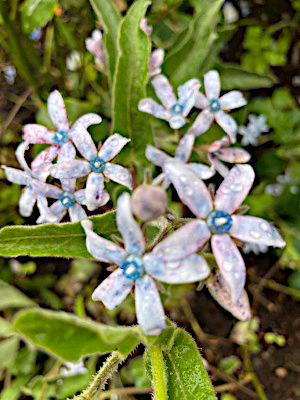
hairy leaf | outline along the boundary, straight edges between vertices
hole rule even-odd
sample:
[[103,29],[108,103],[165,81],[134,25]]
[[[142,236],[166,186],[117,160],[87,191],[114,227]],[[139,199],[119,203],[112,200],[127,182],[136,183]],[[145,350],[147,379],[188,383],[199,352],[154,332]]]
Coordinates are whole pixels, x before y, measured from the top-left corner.
[[36,305],[36,303],[16,288],[1,280],[0,281],[0,310],[3,310],[7,308],[16,308],[31,307]]
[[22,5],[22,27],[25,33],[29,34],[37,27],[44,27],[47,23],[47,22],[53,18],[55,10],[57,4],[57,0],[49,0],[45,1],[41,0],[25,0]]

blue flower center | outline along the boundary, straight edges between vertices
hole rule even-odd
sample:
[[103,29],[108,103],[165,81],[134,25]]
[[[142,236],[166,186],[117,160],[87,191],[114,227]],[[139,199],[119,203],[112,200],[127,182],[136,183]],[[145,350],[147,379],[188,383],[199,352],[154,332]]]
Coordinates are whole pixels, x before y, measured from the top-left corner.
[[125,277],[133,280],[137,279],[144,273],[143,262],[141,257],[133,255],[130,255],[126,260],[121,266],[122,272]]
[[104,168],[105,164],[105,163],[101,158],[97,157],[93,159],[90,162],[91,169],[95,172],[102,172]]
[[221,107],[220,102],[216,99],[212,99],[210,102],[209,106],[211,111],[214,112],[215,112],[219,111]]
[[177,103],[173,105],[171,111],[172,109],[172,113],[175,114],[181,114],[183,110],[183,106],[181,104]]
[[54,138],[54,142],[55,140],[56,144],[60,144],[59,145],[64,143],[68,141],[69,140],[68,136],[68,132],[67,132],[60,130],[59,131],[55,133]]
[[211,213],[207,219],[207,222],[212,232],[217,233],[225,233],[229,231],[232,225],[232,217],[228,214],[222,211],[215,211]]
[[74,198],[71,194],[65,193],[60,197],[61,204],[66,208],[72,207],[75,203],[75,199]]

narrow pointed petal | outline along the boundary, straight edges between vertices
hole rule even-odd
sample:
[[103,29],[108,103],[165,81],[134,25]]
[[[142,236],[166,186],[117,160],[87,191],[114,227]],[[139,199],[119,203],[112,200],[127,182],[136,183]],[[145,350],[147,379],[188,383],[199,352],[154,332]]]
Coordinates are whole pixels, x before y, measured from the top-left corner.
[[53,145],[40,152],[34,159],[31,164],[32,171],[33,170],[37,169],[41,166],[46,163],[51,163],[56,157],[58,153],[59,147],[54,145]]
[[122,149],[129,141],[130,143],[130,139],[124,137],[117,133],[115,133],[106,139],[101,148],[98,155],[102,160],[106,162],[112,160]]
[[154,282],[148,275],[144,275],[144,276],[136,280],[135,293],[135,304],[136,310],[137,320],[142,329],[145,334],[150,335],[159,335],[163,330],[168,329],[165,320],[165,316],[163,308],[158,291]]
[[186,133],[191,135],[198,136],[204,133],[208,130],[212,123],[214,119],[214,115],[212,112],[207,109],[205,109],[199,114],[193,124]]
[[263,219],[257,217],[240,215],[232,215],[232,226],[229,232],[235,238],[244,242],[252,243],[256,243],[260,245],[273,246],[283,248],[286,244],[279,233],[278,230],[269,223]]
[[100,205],[104,188],[104,179],[102,174],[101,173],[91,172],[88,176],[86,186],[86,204],[89,211],[93,211],[97,209]]
[[57,216],[57,222],[60,222],[63,218],[67,212],[67,208],[63,206],[60,200],[59,199],[50,206],[50,210],[52,214]]
[[65,192],[74,193],[74,192],[76,188],[76,179],[62,179],[61,182],[62,190]]
[[65,105],[63,99],[59,91],[55,90],[49,95],[47,103],[47,107],[49,115],[53,123],[58,131],[62,131],[66,132],[69,130],[69,126]]
[[97,157],[97,149],[90,134],[82,124],[78,123],[75,124],[70,133],[70,138],[73,142],[81,155],[86,159],[90,161],[91,160],[96,157]]
[[110,199],[110,197],[109,193],[105,190],[103,190],[102,197],[100,204],[100,206],[102,206],[106,204]]
[[29,188],[25,188],[20,198],[19,203],[19,211],[21,215],[25,217],[29,217],[32,213],[34,205],[36,201],[37,197],[33,190]]
[[140,228],[137,223],[134,219],[132,215],[130,199],[129,193],[124,193],[118,198],[117,205],[117,211],[116,215],[118,228],[124,240],[125,248],[129,254],[142,255],[145,249],[145,242],[143,234]]
[[156,75],[151,81],[157,96],[165,108],[170,109],[177,101],[176,97],[174,93],[173,89],[168,80],[164,75]]
[[151,98],[145,98],[140,101],[138,105],[138,109],[143,112],[145,112],[152,115],[157,118],[166,120],[168,121],[172,117],[172,113],[164,108],[164,107],[160,105],[155,101]]
[[213,169],[206,165],[198,163],[188,163],[187,165],[200,179],[205,180],[210,179],[215,173],[214,169]]
[[164,57],[164,50],[160,48],[158,48],[152,52],[149,58],[149,78],[151,78],[156,75],[161,73],[161,64],[163,63]]
[[50,174],[54,177],[58,179],[67,179],[78,178],[83,177],[89,174],[91,170],[90,164],[86,161],[78,160],[71,160],[73,161],[68,161],[62,162],[58,164],[52,165],[54,166],[50,168]]
[[240,205],[243,202],[252,186],[255,176],[253,168],[250,165],[236,164],[230,171],[218,189],[215,196],[214,202],[216,210],[221,210],[227,213],[232,214]]
[[133,286],[133,280],[127,278],[123,275],[122,271],[119,267],[105,279],[95,290],[92,295],[92,299],[95,301],[102,301],[107,309],[112,310],[121,304],[123,300],[127,297],[131,290]]
[[120,165],[107,162],[105,165],[104,171],[103,172],[106,177],[116,182],[129,188],[130,189],[132,189],[132,176],[130,172],[127,169]]
[[183,107],[182,115],[186,117],[195,104],[196,97],[200,87],[200,81],[197,79],[191,79],[178,88],[178,92],[179,98],[178,103],[182,105]]
[[52,213],[51,208],[49,208],[47,199],[43,196],[37,196],[37,205],[40,213],[40,217],[38,218],[37,223],[58,223],[59,221],[56,215]]
[[13,168],[2,165],[1,168],[3,168],[6,176],[6,179],[11,182],[14,183],[21,185],[27,185],[28,181],[28,177],[26,173],[25,172],[18,169]]
[[196,95],[195,102],[195,107],[200,109],[204,109],[208,107],[209,106],[209,102],[205,95],[199,91],[198,92]]
[[23,137],[26,142],[33,144],[55,144],[55,140],[54,139],[55,133],[49,129],[41,125],[35,124],[28,124],[23,127],[23,133],[24,133]]
[[30,183],[30,185],[35,193],[36,193],[43,196],[55,199],[59,199],[63,193],[62,190],[58,187],[54,185],[46,183],[33,179],[32,179]]
[[147,145],[145,154],[148,160],[154,164],[158,166],[162,167],[167,161],[172,159],[170,156],[161,150],[154,147],[155,146]]
[[57,161],[58,163],[67,161],[72,160],[74,160],[76,156],[76,150],[74,146],[71,142],[65,142],[60,148],[58,152],[58,157]]
[[156,256],[168,261],[175,261],[183,259],[201,249],[210,237],[211,234],[205,221],[195,220],[188,223],[174,232],[162,241],[156,245],[152,252]]
[[243,292],[246,277],[246,273],[244,261],[237,247],[230,237],[226,234],[217,234],[213,235],[211,240],[212,250],[221,273],[221,274],[229,288],[232,301],[236,304],[240,298]]
[[247,104],[247,102],[240,91],[234,90],[233,90],[220,97],[219,101],[222,109],[225,110],[230,110],[232,109],[241,107]]
[[223,111],[221,110],[214,114],[216,115],[215,116],[216,122],[220,125],[223,130],[227,133],[230,138],[231,142],[234,143],[236,142],[236,136],[238,129],[238,127],[234,119]]
[[232,148],[228,148],[220,149],[217,156],[220,160],[231,163],[245,163],[249,161],[251,157],[251,155],[245,150],[244,149],[231,147]]
[[69,208],[69,210],[70,218],[71,222],[77,222],[88,217],[81,205],[75,203],[72,207]]
[[74,128],[78,124],[82,125],[85,129],[92,125],[99,124],[102,122],[102,118],[98,115],[94,113],[88,113],[83,115],[78,119],[77,119],[73,126],[70,130],[70,135],[71,135]]
[[87,220],[82,220],[81,224],[86,234],[86,243],[87,249],[91,255],[97,259],[97,260],[109,263],[114,263],[120,266],[124,262],[126,258],[126,251],[114,243],[97,235],[93,230],[93,225],[91,221]]
[[187,162],[189,159],[191,155],[193,148],[195,139],[194,135],[186,134],[181,139],[177,147],[175,155],[176,158],[183,162]]
[[222,307],[233,315],[233,316],[242,321],[248,321],[251,317],[251,311],[248,296],[245,290],[243,292],[241,296],[236,303],[233,302],[224,284],[221,276],[216,276],[209,280],[206,285],[209,291],[212,296]]
[[15,152],[16,156],[17,159],[20,165],[24,170],[25,171],[29,173],[30,176],[31,174],[31,172],[25,159],[25,151],[28,150],[29,146],[29,143],[25,141],[19,144]]
[[148,274],[158,280],[166,283],[175,284],[179,284],[192,282],[196,282],[204,279],[208,277],[210,273],[210,269],[207,264],[207,263],[203,257],[197,254],[193,254],[183,259],[176,261],[171,261],[167,262],[161,258],[157,257],[152,253],[147,253],[144,258],[144,266]]
[[221,85],[219,73],[215,70],[210,71],[204,75],[204,82],[205,92],[208,99],[208,100],[217,99],[219,98],[221,89]]
[[178,161],[172,161],[167,163],[164,168],[164,172],[166,173],[168,178],[170,179],[183,203],[187,205],[194,214],[198,217],[202,218],[206,218],[212,209],[212,202],[210,194],[205,184],[195,174],[195,173],[190,170],[188,166]]
[[81,189],[74,192],[74,195],[76,202],[82,205],[86,205],[86,189]]
[[215,170],[216,171],[224,178],[228,175],[230,171],[223,163],[219,161],[217,157],[211,157],[208,153],[208,159],[212,166]]

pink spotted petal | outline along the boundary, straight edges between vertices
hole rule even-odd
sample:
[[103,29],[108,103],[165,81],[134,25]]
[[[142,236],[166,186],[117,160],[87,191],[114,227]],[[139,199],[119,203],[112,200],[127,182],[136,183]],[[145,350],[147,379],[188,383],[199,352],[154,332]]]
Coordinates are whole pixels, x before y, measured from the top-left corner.
[[150,145],[147,145],[145,154],[148,160],[154,164],[161,167],[168,161],[171,160],[171,157],[161,150],[154,147]]
[[234,143],[236,142],[236,136],[238,129],[238,127],[234,119],[223,111],[221,110],[214,114],[216,115],[215,116],[216,122],[220,125],[223,130],[227,133],[230,138],[231,142]]
[[51,119],[53,123],[58,131],[68,132],[69,128],[69,125],[65,106],[64,101],[59,91],[55,90],[49,95],[47,103],[48,112]]
[[181,139],[177,147],[175,155],[176,158],[183,162],[187,162],[191,155],[193,148],[195,139],[194,135],[186,134]]
[[121,304],[123,300],[127,297],[131,290],[133,286],[133,280],[127,278],[123,275],[122,271],[119,267],[118,269],[109,275],[95,290],[92,295],[92,299],[95,301],[102,301],[107,309],[112,310]]
[[77,119],[70,130],[69,136],[70,135],[71,137],[73,129],[78,125],[78,124],[83,126],[86,130],[89,126],[99,124],[102,122],[102,118],[98,115],[94,113],[88,113],[83,115],[78,119]]
[[176,97],[174,93],[173,89],[168,80],[164,75],[158,75],[153,78],[151,82],[154,88],[155,92],[157,96],[160,100],[163,106],[168,109],[171,109],[172,107],[177,101]]
[[193,173],[188,166],[178,161],[171,161],[166,163],[164,167],[164,171],[174,186],[179,196],[183,203],[187,205],[194,214],[198,217],[202,218],[206,218],[212,209],[212,202],[210,194],[205,184]]
[[216,193],[214,202],[216,210],[221,210],[225,212],[230,214],[234,212],[240,205],[246,197],[249,191],[252,186],[255,176],[253,168],[249,165],[237,164],[231,169],[229,173],[223,181]]
[[137,320],[142,329],[145,334],[150,335],[159,335],[163,330],[168,329],[165,320],[165,316],[163,308],[158,291],[154,282],[148,275],[145,275],[140,278],[136,280],[135,293],[135,301]]
[[67,142],[63,144],[58,151],[58,159],[57,161],[58,163],[63,162],[70,160],[74,160],[76,156],[76,150],[74,146],[71,142]]
[[240,298],[243,292],[246,277],[246,273],[244,261],[237,247],[228,234],[214,234],[211,240],[212,250],[219,268],[222,276],[229,288],[232,301],[236,304]]
[[35,124],[28,124],[23,127],[23,133],[24,133],[23,137],[26,142],[33,144],[55,144],[55,140],[54,139],[55,133],[49,129],[41,125]]
[[206,109],[199,114],[193,124],[189,129],[187,132],[187,134],[198,136],[204,133],[208,130],[212,123],[214,119],[214,115],[210,110]]
[[77,222],[86,218],[87,218],[87,215],[81,205],[75,203],[72,207],[69,208],[69,210],[70,218],[71,222]]
[[279,233],[278,230],[269,223],[263,219],[257,217],[240,215],[232,215],[232,226],[229,232],[232,236],[241,241],[251,243],[256,243],[260,245],[273,246],[283,248],[286,244]]
[[106,139],[101,148],[98,155],[102,160],[106,162],[111,160],[116,157],[123,148],[129,141],[130,143],[130,139],[124,137],[117,133],[115,133]]
[[116,182],[129,188],[130,189],[132,189],[132,176],[130,172],[127,169],[120,165],[107,162],[105,165],[104,171],[103,172],[106,177]]
[[22,168],[29,173],[29,176],[31,173],[27,163],[25,159],[25,151],[29,149],[29,143],[25,141],[19,144],[15,152],[17,160]]
[[82,124],[78,123],[74,126],[70,135],[70,139],[72,140],[79,152],[85,159],[90,161],[96,157],[97,157],[97,149],[90,134]]
[[188,223],[182,227],[178,229],[161,242],[157,244],[153,250],[154,255],[168,261],[175,261],[183,259],[201,249],[210,237],[210,232],[205,221],[195,220]]
[[220,160],[231,163],[245,163],[249,161],[251,157],[251,155],[245,150],[244,149],[231,147],[232,148],[221,148],[218,153],[217,156]]
[[32,189],[28,188],[24,188],[23,191],[19,201],[19,210],[20,214],[24,217],[28,217],[32,214],[33,208],[37,199],[37,196]]
[[209,179],[215,174],[215,170],[206,165],[198,163],[188,163],[187,165],[189,169],[191,169],[200,179],[205,180]]
[[102,174],[101,173],[91,172],[88,176],[86,186],[86,204],[89,211],[93,211],[99,208],[102,198],[104,187],[104,179]]
[[205,92],[208,100],[217,99],[219,98],[221,89],[221,85],[219,73],[215,70],[210,71],[204,75],[204,82]]
[[117,205],[117,211],[116,215],[118,228],[124,240],[126,250],[129,254],[142,255],[145,249],[145,242],[143,234],[140,228],[137,223],[133,218],[132,213],[129,193],[124,193],[118,198]]
[[78,160],[72,160],[70,161],[65,161],[58,164],[52,165],[54,166],[50,168],[50,174],[54,177],[58,179],[67,179],[78,178],[83,177],[89,174],[91,170],[90,164],[86,161]]
[[32,170],[38,169],[39,168],[46,163],[51,163],[56,157],[58,153],[59,147],[54,145],[53,145],[40,152],[35,158],[32,162],[31,165]]
[[21,185],[27,185],[28,183],[28,177],[26,173],[25,172],[18,169],[13,168],[4,166],[5,165],[1,165],[1,168],[3,168],[6,176],[6,179],[11,182],[14,183]]
[[151,98],[145,98],[140,101],[138,105],[138,109],[143,112],[145,112],[152,115],[157,118],[162,119],[169,121],[172,117],[172,113],[159,104]]
[[86,234],[86,243],[87,249],[91,255],[97,259],[97,260],[109,263],[114,263],[120,266],[124,262],[127,256],[125,250],[120,247],[114,243],[97,235],[93,230],[93,223],[89,220],[82,220],[81,224]]
[[234,90],[233,90],[220,97],[219,101],[222,109],[225,110],[230,110],[236,108],[238,108],[243,106],[248,103],[247,102],[240,91]]
[[198,92],[195,99],[195,107],[200,109],[204,109],[208,107],[209,106],[209,102],[205,95],[198,91]]

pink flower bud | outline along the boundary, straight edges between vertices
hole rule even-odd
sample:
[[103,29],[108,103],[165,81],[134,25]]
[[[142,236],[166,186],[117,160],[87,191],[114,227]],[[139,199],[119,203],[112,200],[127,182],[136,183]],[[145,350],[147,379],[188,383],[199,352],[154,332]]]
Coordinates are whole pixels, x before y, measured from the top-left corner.
[[144,184],[140,186],[133,192],[131,200],[132,211],[140,220],[145,221],[149,221],[159,217],[166,211],[167,203],[167,197],[165,192],[162,188]]

